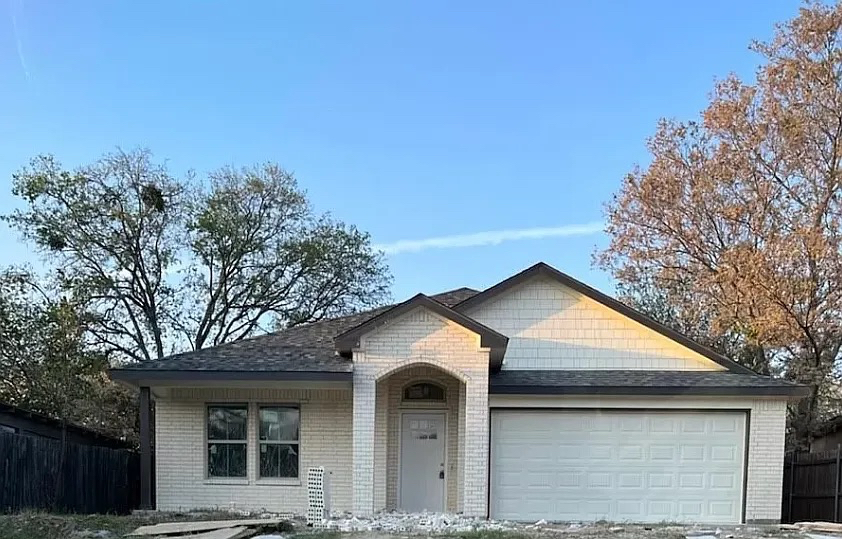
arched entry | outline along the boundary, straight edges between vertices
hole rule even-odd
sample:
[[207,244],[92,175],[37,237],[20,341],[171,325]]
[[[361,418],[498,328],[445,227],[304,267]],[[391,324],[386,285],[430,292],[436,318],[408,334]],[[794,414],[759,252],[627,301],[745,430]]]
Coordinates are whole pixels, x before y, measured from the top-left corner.
[[455,512],[460,509],[461,472],[463,452],[460,447],[460,428],[464,414],[464,383],[458,375],[431,363],[413,363],[390,369],[377,380],[375,420],[375,507],[379,509],[395,509],[407,511]]

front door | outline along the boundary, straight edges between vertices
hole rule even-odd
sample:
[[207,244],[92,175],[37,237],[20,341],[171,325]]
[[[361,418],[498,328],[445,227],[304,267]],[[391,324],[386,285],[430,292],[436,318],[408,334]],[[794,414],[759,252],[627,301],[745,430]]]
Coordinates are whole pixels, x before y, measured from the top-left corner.
[[444,512],[445,472],[445,414],[436,412],[404,412],[402,416],[400,462],[400,492],[399,503],[400,509],[410,512],[419,512],[423,511]]

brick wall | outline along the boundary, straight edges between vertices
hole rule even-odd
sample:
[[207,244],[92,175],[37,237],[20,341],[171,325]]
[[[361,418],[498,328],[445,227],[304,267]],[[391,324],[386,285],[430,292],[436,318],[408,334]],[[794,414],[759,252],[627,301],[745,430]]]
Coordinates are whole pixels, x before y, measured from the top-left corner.
[[749,424],[749,448],[746,487],[746,521],[751,522],[779,522],[781,512],[784,447],[784,432],[786,420],[786,401],[781,399],[688,398],[662,397],[613,397],[585,396],[563,397],[548,396],[540,397],[491,395],[490,407],[563,408],[576,408],[605,409],[615,408],[670,409],[715,409],[746,410],[750,411]]
[[[399,371],[377,384],[378,400],[378,416],[384,422],[381,428],[377,428],[376,443],[378,447],[385,447],[386,451],[378,452],[375,458],[375,509],[385,508],[393,510],[398,507],[400,432],[401,411],[422,410],[444,410],[447,414],[447,437],[445,470],[446,474],[446,486],[445,505],[448,512],[458,511],[458,502],[459,472],[461,468],[458,445],[460,380],[433,367],[419,366]],[[444,387],[446,392],[446,401],[442,403],[411,402],[402,402],[402,394],[403,388],[415,381],[433,381]],[[378,474],[385,471],[385,485],[378,482]],[[381,399],[381,393],[385,398]]]
[[547,278],[537,277],[466,313],[471,317],[509,337],[503,369],[624,369],[647,370],[723,370],[721,366],[630,319],[575,291]]
[[756,400],[752,402],[750,422],[747,495],[746,500],[746,517],[748,521],[763,522],[779,522],[781,514],[784,449],[786,423],[786,402],[781,400]]
[[[306,471],[309,466],[323,466],[330,472],[332,510],[344,511],[351,510],[351,391],[338,389],[225,389],[195,388],[191,389],[173,389],[168,397],[156,399],[156,465],[157,509],[164,510],[207,508],[230,508],[279,512],[288,511],[303,515],[307,504]],[[249,403],[248,456],[247,479],[206,479],[206,403]],[[300,444],[299,479],[258,479],[257,406],[261,404],[300,404]]]
[[383,436],[388,440],[388,416],[377,412],[389,398],[377,396],[377,383],[405,369],[424,366],[458,379],[465,387],[466,403],[464,428],[457,433],[457,440],[463,442],[463,450],[456,449],[457,456],[464,452],[465,466],[456,465],[460,476],[454,503],[467,514],[484,516],[486,512],[486,497],[488,418],[487,396],[489,351],[481,348],[478,335],[424,308],[419,308],[362,337],[359,349],[354,351],[354,429],[353,440],[354,462],[353,507],[356,514],[366,515],[390,501],[388,467],[384,476],[375,464],[385,454],[388,461],[388,443],[384,449]]

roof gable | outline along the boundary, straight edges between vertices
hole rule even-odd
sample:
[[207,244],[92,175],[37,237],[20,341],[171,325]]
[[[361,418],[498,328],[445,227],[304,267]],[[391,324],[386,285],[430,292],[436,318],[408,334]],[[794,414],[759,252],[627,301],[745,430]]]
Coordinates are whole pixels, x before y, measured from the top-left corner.
[[481,347],[491,348],[491,370],[496,370],[500,367],[508,340],[507,337],[469,317],[446,306],[421,293],[412,298],[385,311],[355,327],[335,337],[334,341],[337,349],[341,354],[348,354],[358,345],[360,338],[364,335],[381,328],[392,321],[419,307],[425,308],[442,317],[451,321],[480,336]]
[[532,279],[542,277],[550,279],[576,292],[622,316],[640,324],[646,328],[711,361],[732,372],[746,374],[755,374],[751,371],[722,355],[655,321],[642,313],[542,262],[527,269],[456,305],[453,310],[465,313],[499,297],[506,292]]

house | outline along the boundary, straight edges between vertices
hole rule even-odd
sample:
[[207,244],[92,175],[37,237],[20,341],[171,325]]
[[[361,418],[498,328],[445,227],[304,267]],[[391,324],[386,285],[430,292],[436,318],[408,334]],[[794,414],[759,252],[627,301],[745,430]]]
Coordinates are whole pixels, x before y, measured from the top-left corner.
[[663,326],[598,291],[541,262],[481,292],[463,288],[432,296],[419,295],[397,305],[113,370],[113,378],[140,387],[144,470],[149,473],[150,399],[155,399],[155,449],[158,510],[221,506],[302,513],[306,510],[306,470],[321,465],[329,472],[331,509],[365,515],[384,509],[452,511],[476,516],[525,521],[546,520],[680,521],[721,523],[778,522],[780,514],[786,403],[806,393],[802,387],[757,374]]
[[14,434],[59,440],[65,439],[69,443],[115,449],[131,449],[135,446],[130,442],[101,434],[93,430],[72,424],[41,414],[0,402],[0,434]]

